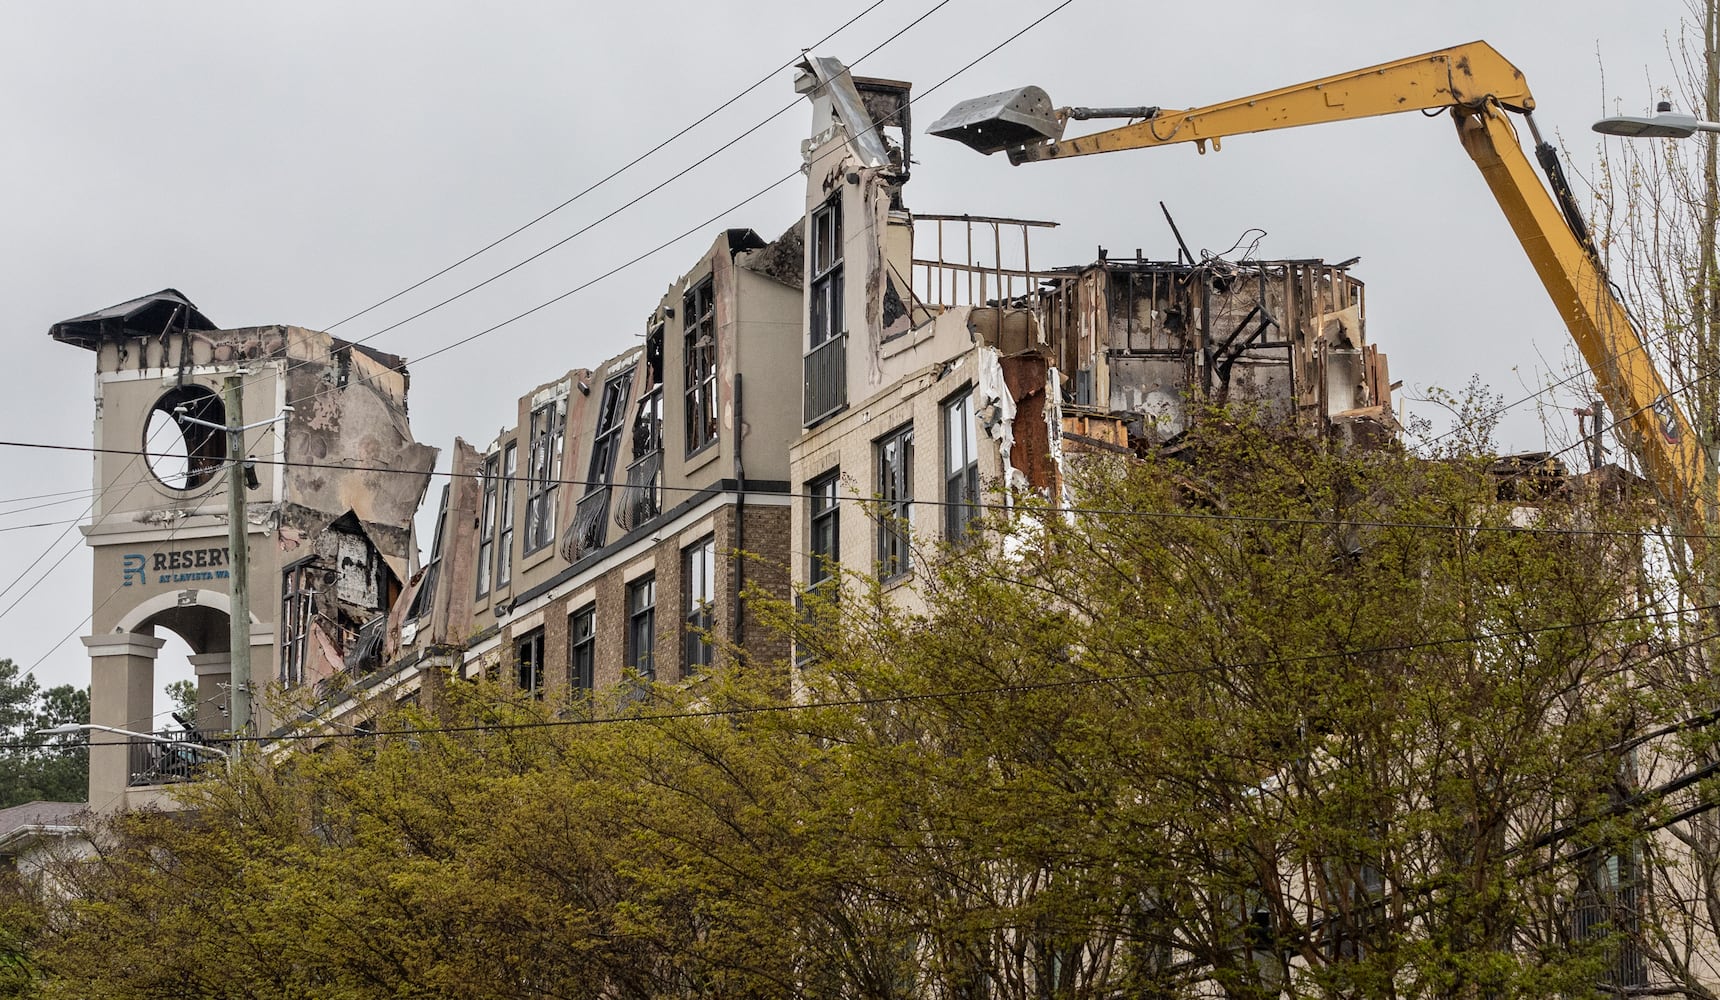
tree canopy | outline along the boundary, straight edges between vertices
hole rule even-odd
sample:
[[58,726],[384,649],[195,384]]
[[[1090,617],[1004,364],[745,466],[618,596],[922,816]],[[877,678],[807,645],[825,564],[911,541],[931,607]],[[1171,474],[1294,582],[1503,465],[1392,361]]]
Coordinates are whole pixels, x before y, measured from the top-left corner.
[[0,659],[0,809],[36,800],[80,802],[87,798],[88,770],[87,751],[60,745],[66,743],[82,743],[81,739],[44,741],[30,736],[35,731],[67,723],[89,722],[89,691],[65,684],[42,690],[33,676],[23,673],[11,659]]
[[752,602],[798,640],[796,663],[748,663],[623,704],[540,703],[453,681],[433,703],[380,711],[369,733],[301,740],[185,789],[184,812],[123,814],[28,928],[42,994],[59,997],[1062,997],[1268,995],[1415,997],[1577,993],[1608,979],[1637,928],[1617,877],[1652,820],[1630,802],[1628,735],[1639,722],[1632,677],[1663,652],[1637,573],[1638,513],[1624,493],[1490,472],[1485,458],[1423,460],[1396,451],[1352,452],[1215,418],[1200,424],[1179,456],[1125,461],[1087,455],[1069,478],[1067,510],[1017,496],[983,539],[921,559],[923,604],[899,601],[852,566],[843,589]]

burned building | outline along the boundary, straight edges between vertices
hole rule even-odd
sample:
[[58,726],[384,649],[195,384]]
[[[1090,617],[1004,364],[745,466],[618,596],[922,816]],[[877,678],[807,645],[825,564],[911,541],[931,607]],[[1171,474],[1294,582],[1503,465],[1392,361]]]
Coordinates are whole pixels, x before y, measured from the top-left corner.
[[766,665],[787,660],[781,638],[755,627],[740,594],[749,583],[784,596],[841,566],[908,583],[922,542],[962,535],[993,484],[1056,492],[1065,462],[1083,450],[1134,452],[1173,444],[1203,399],[1252,403],[1321,432],[1390,427],[1385,361],[1365,339],[1361,285],[1344,268],[1315,261],[1100,261],[1066,268],[1034,263],[1029,239],[1050,222],[915,214],[904,195],[911,162],[910,84],[855,76],[834,59],[810,57],[794,81],[814,112],[810,138],[802,146],[806,210],[773,241],[745,229],[726,229],[647,311],[628,351],[523,390],[505,426],[479,444],[456,439],[428,562],[404,587],[385,630],[357,637],[363,656],[379,648],[386,669],[368,674],[345,707],[379,691],[399,699],[451,679],[489,677],[522,694],[639,692],[647,682],[690,683],[734,649]]
[[887,140],[891,101],[905,85],[844,76],[826,59],[805,64],[800,81],[814,108],[813,136],[805,145],[808,308],[803,342],[804,430],[791,445],[791,475],[796,486],[794,579],[801,585],[818,584],[838,565],[896,584],[913,580],[917,547],[964,536],[991,487],[1036,489],[1056,500],[1065,463],[1084,450],[1131,454],[1173,446],[1206,402],[1249,406],[1315,433],[1378,441],[1394,431],[1386,359],[1366,338],[1363,285],[1341,266],[1315,260],[1109,259],[1076,267],[1036,263],[1031,239],[1056,223],[1012,218],[913,213],[904,199],[906,151]]
[[[411,521],[423,495],[437,451],[413,441],[406,413],[408,378],[403,359],[291,325],[221,330],[178,291],[170,289],[55,324],[53,339],[90,350],[95,362],[95,505],[83,532],[94,556],[91,632],[83,641],[91,658],[92,722],[130,731],[182,730],[154,718],[155,662],[169,629],[191,647],[200,704],[193,728],[213,733],[228,730],[230,588],[234,573],[244,570],[250,583],[253,697],[262,731],[270,725],[270,693],[332,678],[362,650],[364,630],[380,621],[417,566]],[[160,744],[136,742],[129,746],[99,746],[91,751],[90,801],[99,811],[152,800],[151,786],[178,776],[160,760]],[[234,567],[228,544],[227,467],[234,462],[246,463],[248,566]],[[228,454],[227,426],[246,426],[244,454]],[[241,412],[228,412],[222,384],[237,376]]]
[[[799,428],[792,384],[801,311],[799,228],[770,243],[745,228],[723,231],[687,272],[676,278],[643,320],[639,345],[592,368],[577,368],[520,396],[513,421],[479,448],[457,439],[430,560],[405,593],[386,647],[402,690],[449,677],[491,677],[523,693],[612,690],[622,683],[690,680],[742,643],[757,657],[781,655],[780,641],[752,627],[739,596],[749,583],[785,591],[788,556],[787,442]],[[757,561],[735,558],[737,550],[760,554]]]
[[[1174,446],[1206,401],[1242,403],[1320,434],[1379,435],[1392,430],[1386,360],[1367,340],[1362,287],[1345,266],[1312,260],[1114,259],[1048,267],[1031,245],[1050,221],[914,213],[905,194],[912,160],[909,83],[853,76],[836,59],[808,57],[794,81],[812,108],[803,214],[770,240],[749,229],[726,229],[650,304],[616,356],[528,384],[499,431],[454,441],[427,560],[417,566],[411,524],[436,453],[413,441],[406,419],[406,374],[402,359],[295,327],[222,331],[171,290],[54,326],[54,336],[97,353],[99,444],[134,449],[159,431],[178,442],[174,469],[150,468],[139,457],[105,453],[97,465],[102,508],[87,532],[97,555],[96,622],[90,645],[98,723],[148,729],[156,625],[175,630],[193,646],[204,707],[196,724],[218,731],[226,671],[225,440],[175,418],[178,413],[218,426],[285,414],[251,433],[259,485],[250,497],[255,648],[277,703],[316,710],[299,721],[349,718],[366,704],[414,698],[452,679],[489,677],[525,696],[570,691],[626,699],[659,682],[689,684],[733,654],[770,665],[789,660],[783,638],[758,626],[742,595],[750,585],[784,597],[843,568],[883,579],[908,601],[925,543],[962,538],[995,487],[1036,490],[1057,501],[1067,465],[1085,451],[1131,454]],[[114,797],[139,768],[104,750],[91,774],[94,794]],[[224,414],[217,382],[244,372],[244,414]]]

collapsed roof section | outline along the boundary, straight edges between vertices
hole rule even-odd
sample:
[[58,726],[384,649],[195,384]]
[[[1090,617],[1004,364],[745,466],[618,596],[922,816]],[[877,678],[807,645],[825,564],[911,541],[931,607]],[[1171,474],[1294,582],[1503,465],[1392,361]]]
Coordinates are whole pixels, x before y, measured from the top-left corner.
[[216,325],[199,311],[189,299],[176,289],[169,288],[56,323],[50,329],[50,335],[57,341],[94,350],[105,340],[120,337],[157,336],[193,330],[206,331],[217,329]]

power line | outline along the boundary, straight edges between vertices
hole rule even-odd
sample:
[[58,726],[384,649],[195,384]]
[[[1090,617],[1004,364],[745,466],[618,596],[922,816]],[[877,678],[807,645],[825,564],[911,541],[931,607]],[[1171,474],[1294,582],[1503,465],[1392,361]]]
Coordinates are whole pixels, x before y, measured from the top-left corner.
[[[526,310],[417,358],[421,361],[464,345],[530,316],[634,265],[717,222],[721,218],[755,200],[800,174],[797,168],[707,220],[597,276]],[[929,95],[1070,5],[1074,0],[1064,0],[911,99],[910,104]],[[293,401],[298,406],[329,392],[340,391],[332,387]],[[124,452],[118,449],[84,449],[61,446],[59,450],[83,450],[99,452]],[[911,27],[949,1],[942,0],[909,26]],[[362,376],[355,381],[361,383],[373,380],[378,376]],[[874,123],[858,134],[876,130],[880,123]],[[378,468],[368,471],[397,472],[402,470]],[[352,466],[333,466],[351,471],[362,471]],[[284,465],[257,458],[260,463]],[[12,443],[13,446],[29,446],[22,443]],[[883,44],[870,51],[876,52]],[[903,33],[897,32],[892,39]]]
[[[799,104],[798,99],[785,106],[648,190],[568,236],[458,293],[405,318],[348,343],[355,346],[364,344],[405,324],[452,303],[558,248],[656,193],[751,135]],[[757,82],[639,156],[565,201],[476,251],[414,284],[335,323],[326,330],[332,330],[412,291],[445,274],[519,234],[583,197],[711,118],[769,80],[782,69],[792,65],[803,57],[798,55],[774,68]],[[777,185],[772,185],[688,232],[680,234],[672,240],[574,290],[579,291],[673,244],[768,192]],[[856,60],[856,64],[896,40],[951,1],[939,0],[932,7],[890,35]],[[883,0],[877,1],[814,44],[814,48],[825,43],[881,4]],[[308,360],[290,364],[288,372],[316,363]],[[534,309],[499,325],[503,326],[538,310]],[[465,341],[441,349],[446,350]]]
[[[0,588],[0,599],[2,599],[24,580],[36,566],[40,564],[56,546],[70,534],[73,526],[92,513],[107,491],[99,488],[92,492],[90,502],[83,512],[57,536],[19,573],[4,588]],[[16,600],[0,612],[0,618],[4,618],[24,596],[31,592],[56,569],[76,547],[75,543]],[[143,449],[136,454],[149,458],[148,449],[167,426],[167,421],[162,421],[144,442]],[[131,485],[115,504],[122,504],[143,480],[139,479]]]
[[[1489,525],[1368,519],[1338,519],[1131,508],[1075,507],[1045,507],[1048,513],[1260,524],[1304,525],[1331,528],[1365,528],[1480,532],[1642,538],[1644,532],[1626,529]],[[481,480],[485,478],[482,472],[427,471],[422,473],[398,468],[344,463],[324,463],[255,457],[248,460],[260,465],[278,465],[292,468]],[[958,507],[1009,512],[1021,510],[1020,504],[980,501],[968,502],[916,497],[903,501],[925,507]],[[148,457],[148,453],[131,450],[0,440],[0,447],[106,453]],[[602,480],[547,478],[540,481],[546,485],[583,487],[590,489],[611,487],[617,484]],[[659,483],[658,490],[698,495],[720,492],[713,486],[681,486]],[[750,483],[749,492],[789,499],[812,499],[815,495],[801,491],[765,491]],[[838,500],[863,503],[874,502],[877,498],[855,494],[839,496]],[[1657,533],[1664,537],[1703,538],[1720,537],[1701,533]],[[1500,482],[1512,482],[1523,473],[1514,473]]]
[[[324,332],[329,332],[403,296],[444,275],[520,234],[585,197],[713,118],[769,81],[779,72],[795,64],[802,57],[797,55],[773,68],[755,82],[613,171],[551,208],[478,249],[415,283],[376,302],[326,327]],[[886,0],[877,0],[808,47],[807,51],[821,46],[882,5]],[[933,7],[934,11],[949,1],[944,0]],[[721,147],[711,155],[726,149],[732,142]],[[751,134],[751,129],[736,140]],[[386,330],[369,335],[374,337]],[[890,38],[899,37],[902,31]]]
[[[716,223],[727,215],[762,197],[784,183],[799,176],[801,171],[797,168],[751,194],[723,211],[597,276],[510,317],[415,358],[413,363],[419,363],[488,335],[526,318],[645,260]],[[955,71],[909,100],[910,105],[928,96],[1020,37],[1071,4],[1075,0],[1064,0]],[[330,386],[293,401],[297,405],[346,388]],[[352,380],[347,387],[372,381],[380,375],[365,375]],[[881,123],[874,123],[866,129],[857,131],[856,136],[875,131]]]
[[[23,671],[20,677],[28,677],[62,646],[88,624],[124,588],[116,586],[109,590],[107,596],[66,633],[50,646]],[[41,584],[78,546],[74,545],[45,573],[6,610],[8,612]],[[180,521],[172,524],[163,541],[172,542],[184,522]],[[221,484],[218,477],[209,489],[195,499],[200,500],[212,494]],[[2,617],[6,612],[0,612]]]
[[[290,733],[271,736],[236,737],[210,741],[216,743],[273,743],[340,738],[498,732],[533,729],[610,725],[780,714],[822,709],[865,707],[1050,690],[1246,670],[1423,649],[1662,618],[1716,609],[1720,603],[1452,637],[1233,663],[1217,663],[1178,668],[1056,680],[1038,681],[806,702],[689,710],[620,716],[530,720],[523,722],[331,733]],[[0,747],[13,749],[76,748],[130,745],[132,741],[92,740],[68,744],[4,743]],[[1641,663],[1662,653],[1653,653]]]
[[[642,193],[563,238],[482,280],[409,316],[381,328],[355,342],[362,344],[457,301],[557,249],[613,218],[680,179],[757,132],[801,103],[798,99],[787,104],[707,154]],[[940,0],[933,7],[854,61],[855,65],[901,36],[951,1]],[[773,184],[694,229],[699,230],[774,188]],[[670,242],[677,242],[692,233],[683,233]],[[601,280],[616,272],[611,271],[594,280]],[[414,359],[421,361],[439,351]]]

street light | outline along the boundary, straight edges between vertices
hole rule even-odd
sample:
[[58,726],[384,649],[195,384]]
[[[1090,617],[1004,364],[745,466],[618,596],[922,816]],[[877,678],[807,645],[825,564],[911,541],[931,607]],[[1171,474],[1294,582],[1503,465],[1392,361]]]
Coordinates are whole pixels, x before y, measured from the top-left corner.
[[35,731],[30,735],[45,736],[58,736],[90,731],[101,731],[179,748],[186,748],[216,755],[223,759],[231,771],[232,764],[230,752],[203,744],[171,739],[154,734],[138,732],[121,728],[91,723],[67,723]]
[[1710,132],[1720,132],[1720,123],[1700,120],[1690,115],[1673,112],[1671,102],[1662,101],[1658,103],[1655,116],[1649,117],[1625,116],[1611,116],[1595,122],[1592,127],[1594,131],[1603,134],[1626,137],[1651,138],[1687,138],[1699,131]]

